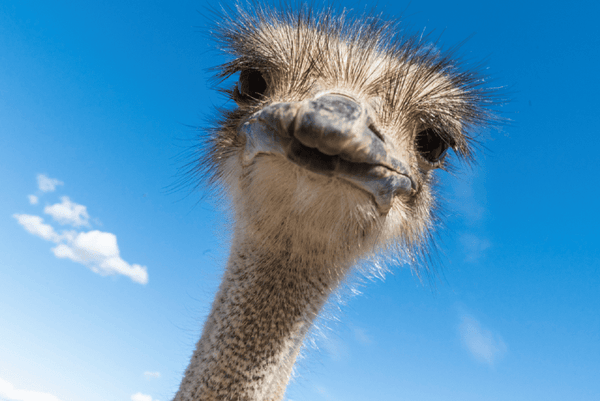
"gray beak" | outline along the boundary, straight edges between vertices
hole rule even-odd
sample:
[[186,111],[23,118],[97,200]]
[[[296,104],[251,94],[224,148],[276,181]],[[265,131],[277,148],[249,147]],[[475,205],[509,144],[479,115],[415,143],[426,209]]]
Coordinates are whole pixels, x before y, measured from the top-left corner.
[[403,160],[393,157],[393,144],[375,129],[367,110],[354,100],[344,95],[334,94],[327,94],[314,99],[298,102],[273,104],[254,114],[242,127],[240,134],[245,136],[246,144],[244,155],[244,164],[250,164],[258,153],[282,154],[297,165],[319,174],[342,178],[372,195],[381,213],[387,213],[391,207],[394,196],[401,194],[410,195],[416,190],[416,182],[412,179],[408,164]]

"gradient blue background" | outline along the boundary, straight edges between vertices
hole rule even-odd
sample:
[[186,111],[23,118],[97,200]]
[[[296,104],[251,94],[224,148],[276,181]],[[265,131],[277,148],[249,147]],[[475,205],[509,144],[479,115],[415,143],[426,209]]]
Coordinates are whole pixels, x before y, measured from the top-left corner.
[[[207,40],[207,1],[109,1],[95,2],[0,1],[0,379],[19,389],[50,394],[62,401],[126,401],[139,392],[153,400],[168,401],[176,391],[216,289],[228,251],[227,225],[214,202],[188,187],[171,193],[167,188],[180,180],[197,132],[189,126],[203,126],[216,106],[229,105],[211,86],[209,68],[225,60]],[[442,33],[441,43],[452,47],[472,35],[459,52],[473,62],[484,60],[493,85],[502,86],[509,102],[498,109],[512,123],[483,133],[485,147],[474,169],[463,168],[455,177],[442,173],[444,197],[448,200],[448,224],[441,236],[441,271],[431,282],[421,282],[405,267],[392,267],[393,274],[359,287],[362,295],[347,298],[336,320],[330,320],[300,363],[297,375],[286,396],[293,401],[406,400],[590,400],[600,400],[600,262],[598,153],[600,149],[598,2],[594,1],[555,2],[378,1],[378,9],[388,16],[402,17],[409,32]],[[27,233],[12,216],[16,213],[41,215],[44,206],[58,202],[61,195],[87,207],[94,228],[116,234],[123,260],[148,266],[149,282],[143,286],[123,276],[103,277],[70,260],[54,258],[50,243]],[[38,193],[36,177],[40,172],[65,183],[40,197],[40,205],[30,205],[26,195]],[[365,3],[343,2],[341,6],[363,10]],[[472,338],[483,340],[482,349],[473,348]],[[144,372],[160,372],[159,378],[145,377]],[[4,400],[38,401],[12,397]]]

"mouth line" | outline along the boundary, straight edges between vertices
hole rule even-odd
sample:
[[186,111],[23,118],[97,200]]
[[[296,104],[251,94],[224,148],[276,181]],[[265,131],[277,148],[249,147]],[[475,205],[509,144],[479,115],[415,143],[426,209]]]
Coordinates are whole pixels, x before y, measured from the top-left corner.
[[313,172],[328,176],[335,176],[339,175],[360,177],[383,178],[391,174],[404,176],[406,175],[382,164],[377,164],[348,161],[339,155],[326,155],[317,149],[303,145],[299,140],[293,137],[286,148],[286,157],[297,165]]
[[292,138],[285,147],[285,156],[293,163],[305,169],[320,175],[339,178],[371,195],[381,215],[387,214],[391,208],[394,197],[397,192],[413,195],[416,193],[416,188],[413,180],[407,175],[399,172],[384,165],[360,162],[354,162],[346,160],[338,155],[327,155],[314,148],[303,145],[299,140]]

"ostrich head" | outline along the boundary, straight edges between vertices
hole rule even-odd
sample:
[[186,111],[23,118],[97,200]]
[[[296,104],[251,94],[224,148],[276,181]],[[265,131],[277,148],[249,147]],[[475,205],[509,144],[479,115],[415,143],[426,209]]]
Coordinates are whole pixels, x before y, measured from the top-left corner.
[[436,222],[435,170],[447,168],[450,149],[457,158],[468,159],[471,155],[469,131],[487,121],[486,94],[476,73],[462,71],[458,63],[432,45],[394,34],[394,26],[373,17],[349,18],[344,14],[335,17],[329,10],[314,15],[305,9],[280,12],[265,9],[239,10],[218,23],[215,36],[232,60],[219,68],[218,78],[240,74],[236,86],[224,91],[237,104],[233,110],[225,111],[208,141],[206,155],[199,168],[226,190],[234,210],[234,236],[228,268],[176,400],[276,400],[281,399],[302,340],[324,302],[358,260],[394,247],[407,261],[415,261],[425,250]]
[[429,44],[396,35],[390,26],[373,17],[348,21],[344,15],[336,17],[326,12],[316,15],[301,11],[294,13],[256,10],[256,14],[241,11],[218,26],[218,40],[233,60],[220,67],[219,77],[240,73],[236,87],[225,92],[237,103],[237,109],[224,113],[202,167],[217,181],[225,184],[235,207],[236,222],[254,230],[269,242],[269,246],[296,247],[301,252],[320,248],[360,257],[375,246],[400,245],[398,249],[414,258],[428,241],[434,224],[435,198],[435,169],[446,169],[448,163],[447,150],[451,149],[458,158],[469,158],[471,154],[469,130],[487,120],[488,116],[484,109],[485,93],[479,86],[481,81],[477,75],[460,69],[456,61]]

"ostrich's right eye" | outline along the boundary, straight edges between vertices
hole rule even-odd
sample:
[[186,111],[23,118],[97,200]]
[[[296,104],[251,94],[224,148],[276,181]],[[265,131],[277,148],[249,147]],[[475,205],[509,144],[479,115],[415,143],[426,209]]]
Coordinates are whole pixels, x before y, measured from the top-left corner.
[[241,71],[239,80],[237,86],[237,91],[242,99],[247,100],[255,99],[260,99],[265,93],[267,88],[267,84],[262,74],[257,70],[250,69]]

